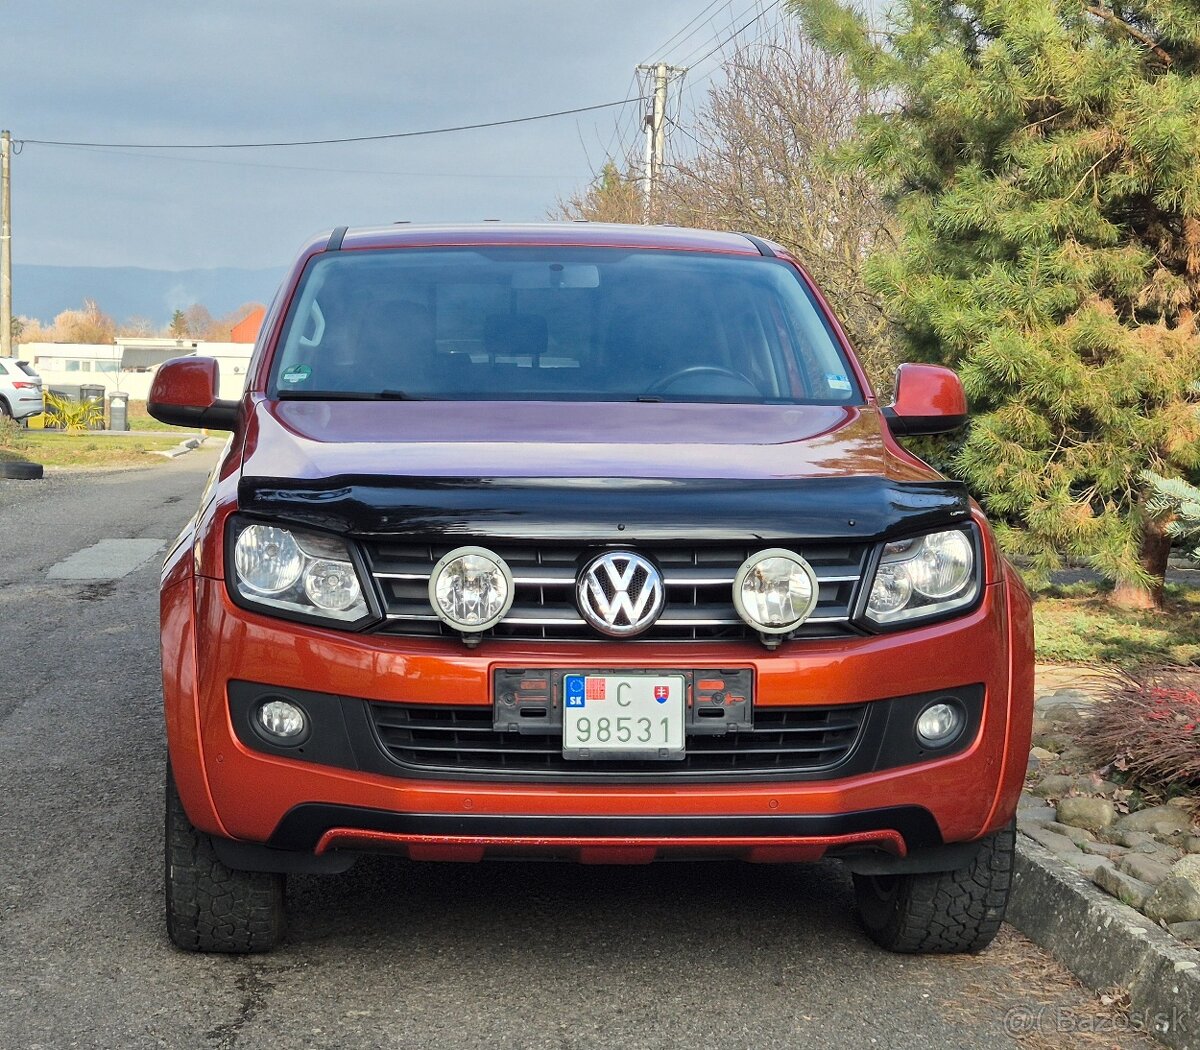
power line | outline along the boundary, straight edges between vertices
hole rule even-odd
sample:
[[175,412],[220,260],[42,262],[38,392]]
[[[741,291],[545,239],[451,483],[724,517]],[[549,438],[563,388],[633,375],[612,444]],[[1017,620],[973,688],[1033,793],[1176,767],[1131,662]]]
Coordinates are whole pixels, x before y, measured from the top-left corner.
[[664,43],[655,48],[647,58],[640,64],[647,65],[658,55],[662,54],[673,45],[680,47],[692,36],[702,28],[698,26],[676,43],[677,39],[682,34],[698,22],[707,14],[715,8],[723,4],[728,4],[731,0],[713,0],[709,4]]
[[[697,87],[713,77],[726,66],[726,60],[722,58],[699,78],[689,77],[687,87],[692,103],[693,113],[697,108],[695,97],[692,93]],[[777,19],[762,26],[752,39],[739,43],[738,54],[753,47],[774,30],[778,29],[782,23]],[[710,144],[703,141],[695,134],[676,119],[668,118],[668,124],[676,131],[680,132],[702,151],[710,150]],[[725,40],[726,44],[779,5],[777,0],[760,12],[759,16],[730,37]],[[677,111],[681,113],[683,109],[681,96]]]
[[506,126],[617,107],[647,101],[642,96],[593,105],[496,121],[415,131],[309,140],[239,143],[170,144],[124,143],[28,139],[21,140],[22,144],[31,144],[47,146],[125,149],[245,149],[325,145],[403,139]]
[[734,8],[734,0],[727,0],[726,6],[721,13],[724,18],[724,24],[718,24],[716,16],[711,19],[706,27],[711,31],[707,37],[702,37],[698,43],[694,42],[689,52],[678,61],[688,63],[707,50],[741,19],[746,17],[751,11],[755,11],[761,9],[761,0],[753,0],[740,10],[735,13]]
[[[622,133],[622,128],[629,111],[626,109],[613,118],[613,132],[609,139],[605,152],[605,158],[606,162],[614,156],[613,148],[619,138],[624,147],[624,137]],[[626,89],[627,93],[632,90],[640,92],[636,70],[631,76]]]
[[708,145],[702,141],[690,130],[669,117],[666,119],[672,127],[690,139],[697,145],[706,150],[708,149]]
[[[738,48],[738,53],[753,47],[773,30],[779,28],[781,22],[777,20],[773,23],[764,25],[753,38],[740,44]],[[701,76],[695,78],[689,83],[689,87],[694,89],[721,71],[727,61],[722,58]],[[777,4],[773,4],[761,13],[760,18],[768,13]]]
[[[773,0],[752,19],[743,25],[728,37],[723,40],[699,59],[694,61],[688,61],[689,68],[695,68],[701,65],[746,30],[758,22],[773,9],[778,6],[781,0]],[[744,15],[750,8],[743,12]]]
[[155,160],[191,164],[203,164],[242,168],[256,168],[272,170],[306,171],[318,173],[380,175],[414,178],[511,179],[527,179],[550,180],[581,179],[582,175],[545,173],[531,174],[510,174],[491,172],[448,172],[350,168],[304,165],[274,164],[261,162],[229,160],[191,156],[176,156],[124,150],[118,148],[64,145],[55,148],[60,148],[111,156],[129,156],[147,160]]

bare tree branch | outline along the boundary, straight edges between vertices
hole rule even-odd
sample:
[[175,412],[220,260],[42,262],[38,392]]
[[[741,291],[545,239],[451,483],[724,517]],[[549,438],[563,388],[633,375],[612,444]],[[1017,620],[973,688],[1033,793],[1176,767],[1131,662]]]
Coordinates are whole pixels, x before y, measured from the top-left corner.
[[1086,12],[1117,27],[1152,51],[1166,67],[1170,67],[1172,63],[1171,55],[1150,37],[1119,17],[1112,10],[1096,5],[1091,5],[1084,7]]

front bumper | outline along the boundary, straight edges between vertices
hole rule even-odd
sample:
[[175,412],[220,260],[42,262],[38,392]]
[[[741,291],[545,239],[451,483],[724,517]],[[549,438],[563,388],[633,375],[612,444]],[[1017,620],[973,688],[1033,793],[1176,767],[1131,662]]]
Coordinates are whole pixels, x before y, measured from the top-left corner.
[[[753,644],[717,645],[685,644],[489,645],[468,651],[458,643],[347,634],[270,619],[232,606],[221,581],[198,577],[176,581],[163,592],[164,683],[171,761],[184,805],[195,825],[215,836],[292,850],[391,849],[421,858],[474,859],[493,853],[544,853],[587,860],[725,853],[755,859],[813,859],[830,850],[872,847],[897,855],[943,843],[967,842],[997,829],[1010,820],[1023,781],[1032,713],[1032,677],[1028,600],[1021,585],[989,585],[979,609],[957,620],[879,637],[796,642],[770,654]],[[491,673],[496,666],[549,665],[638,667],[741,666],[754,668],[758,709],[774,706],[855,704],[979,683],[984,691],[979,730],[965,747],[949,757],[828,778],[690,782],[661,778],[651,783],[557,783],[417,777],[297,760],[248,747],[239,738],[230,715],[230,682],[267,680],[282,689],[307,690],[386,703],[490,705]]]

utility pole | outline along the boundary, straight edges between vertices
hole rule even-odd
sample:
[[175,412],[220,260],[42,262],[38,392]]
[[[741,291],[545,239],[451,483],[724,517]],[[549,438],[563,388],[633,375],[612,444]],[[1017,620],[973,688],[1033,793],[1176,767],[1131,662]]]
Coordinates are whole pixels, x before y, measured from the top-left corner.
[[668,87],[672,79],[683,76],[687,72],[686,68],[671,66],[661,62],[651,66],[638,66],[639,71],[653,73],[654,85],[651,110],[647,114],[644,121],[646,138],[644,169],[644,223],[648,224],[653,221],[656,203],[661,187],[665,162],[665,129],[667,118]]
[[11,233],[11,133],[4,129],[0,134],[0,357],[12,357],[12,256]]

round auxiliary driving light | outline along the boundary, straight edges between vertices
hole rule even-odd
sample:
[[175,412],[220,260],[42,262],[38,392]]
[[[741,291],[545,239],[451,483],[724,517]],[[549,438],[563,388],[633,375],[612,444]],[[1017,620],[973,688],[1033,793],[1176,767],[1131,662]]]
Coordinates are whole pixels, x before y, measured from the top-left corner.
[[256,713],[258,727],[268,739],[280,744],[298,744],[308,736],[308,720],[303,710],[296,705],[282,699],[271,699],[260,704]]
[[930,748],[940,748],[946,746],[958,737],[965,725],[965,716],[960,706],[956,703],[949,703],[938,701],[923,709],[916,722],[916,734],[919,742],[924,746]]
[[479,547],[462,547],[448,553],[436,565],[429,581],[429,600],[438,617],[453,628],[466,632],[482,632],[495,625],[507,613],[513,602],[514,590],[512,574],[504,560],[489,550]]
[[756,630],[769,634],[784,634],[801,625],[811,614],[818,601],[819,585],[814,572],[808,562],[794,552],[783,549],[767,549],[751,556],[738,570],[733,584],[733,600],[737,611],[744,621]]

